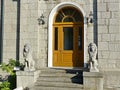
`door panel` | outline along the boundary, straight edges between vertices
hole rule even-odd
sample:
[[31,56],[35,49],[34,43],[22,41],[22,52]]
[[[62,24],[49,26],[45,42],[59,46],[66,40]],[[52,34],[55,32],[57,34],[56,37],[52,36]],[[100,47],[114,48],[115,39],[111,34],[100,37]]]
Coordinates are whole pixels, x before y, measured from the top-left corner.
[[62,60],[61,65],[64,66],[73,66],[73,65],[74,61],[73,63],[74,59],[74,50],[73,45],[74,47],[74,42],[73,37],[74,39],[73,35],[74,37],[74,27],[72,26],[65,26],[63,27],[62,28],[63,38],[62,43],[63,45],[61,55],[62,53]]
[[59,42],[58,37],[58,29],[59,28],[55,27],[54,34],[54,50],[58,50],[59,45],[58,47],[58,40]]
[[73,51],[63,51],[62,54],[62,59],[61,66],[73,66]]
[[64,39],[64,45],[62,46],[64,46],[63,50],[73,50],[73,27],[63,27],[63,33],[64,37],[63,35]]
[[77,56],[78,60],[77,58],[78,61],[77,62],[79,61],[79,63],[77,63],[77,65],[78,67],[78,65],[83,66],[84,60],[83,61],[84,57],[84,36],[83,27],[80,26],[78,27],[77,28],[78,33],[77,31],[77,36],[78,40],[77,38],[78,42],[77,40],[77,46],[75,47],[79,47],[77,49]]
[[54,40],[53,47],[53,66],[59,66],[60,60],[61,60],[60,57],[60,53],[59,49],[60,45],[60,38],[59,40],[60,35],[59,31],[59,27],[54,27],[53,32],[53,42]]
[[83,66],[84,56],[83,58],[84,54],[84,46],[83,48],[84,44],[83,40],[84,38],[83,29],[82,25],[80,28],[78,25],[65,25],[67,26],[61,25],[56,26],[58,27],[54,27],[53,34],[53,44],[54,42],[53,47],[53,66],[57,66],[70,67],[81,67]]
[[59,62],[60,64],[59,60],[60,62],[59,56],[60,58],[59,54],[60,55],[58,52],[54,52],[53,58],[54,60],[53,64],[54,63],[53,65],[55,66],[59,66]]

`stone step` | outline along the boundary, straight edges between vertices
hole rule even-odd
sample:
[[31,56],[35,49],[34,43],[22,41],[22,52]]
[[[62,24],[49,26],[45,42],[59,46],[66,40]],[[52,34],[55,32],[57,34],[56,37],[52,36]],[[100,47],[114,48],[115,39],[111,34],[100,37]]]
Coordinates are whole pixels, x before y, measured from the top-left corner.
[[35,83],[35,86],[39,86],[40,88],[40,86],[44,87],[42,86],[47,87],[60,87],[73,88],[82,88],[84,86],[80,84],[71,83],[59,82],[44,82],[46,81],[42,82],[44,81]]
[[40,72],[39,76],[36,83],[35,82],[34,87],[33,87],[29,90],[83,90],[83,84],[82,86],[83,82],[83,76],[82,72],[83,72],[82,70],[78,70],[66,69],[50,69],[46,68],[48,69],[41,69]]
[[60,88],[56,87],[41,87],[43,86],[39,87],[37,86],[30,89],[31,90],[84,90],[83,87],[79,88],[74,88],[62,87],[58,87]]
[[[64,73],[63,73],[56,71],[55,70],[53,74],[53,72],[51,73],[46,73],[44,72],[40,73],[39,77],[37,81],[37,82],[44,81],[49,81],[53,82],[51,81],[60,82],[69,82],[78,83],[82,84],[83,82],[83,77],[81,73],[79,74],[80,73],[76,74],[66,73],[68,74]],[[51,71],[53,71],[52,69]],[[63,71],[63,70],[62,69],[62,71]]]
[[37,81],[38,82],[42,81],[41,82],[43,81],[54,82],[52,81],[57,82],[65,82],[72,83],[70,82],[76,83],[80,83],[81,80],[82,82],[82,78],[77,76],[71,77],[72,78],[66,77],[60,77],[57,76],[53,77],[39,77]]
[[73,69],[75,70],[71,69],[42,69],[41,72],[44,73],[65,73],[74,74],[78,74],[76,73],[82,74],[83,70],[79,69]]
[[62,73],[66,73],[66,71],[61,69],[56,70],[58,69],[42,69],[41,72],[44,73],[58,73],[56,72]]
[[72,74],[60,73],[53,73],[45,74],[47,73],[42,73],[38,76],[41,77],[70,77],[68,78],[76,76],[83,76],[80,74]]

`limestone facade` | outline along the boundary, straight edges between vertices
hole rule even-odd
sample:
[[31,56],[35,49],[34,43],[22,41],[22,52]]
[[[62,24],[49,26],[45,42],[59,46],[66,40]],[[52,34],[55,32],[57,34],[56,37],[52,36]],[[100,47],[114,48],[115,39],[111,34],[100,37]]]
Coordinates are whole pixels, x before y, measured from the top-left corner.
[[[23,0],[19,1],[13,0],[15,1],[9,0],[5,0],[4,3],[4,34],[3,41],[4,39],[3,48],[3,57],[5,62],[7,62],[9,59],[10,58],[16,59],[18,56],[20,61],[23,61],[23,48],[26,43],[30,44],[33,49],[33,56],[36,61],[36,65],[38,69],[40,67],[44,67],[48,66],[48,30],[49,24],[48,26],[49,19],[49,15],[52,10],[57,5],[63,2],[67,2],[74,3],[78,4],[84,10],[86,17],[83,18],[85,18],[89,16],[90,11],[93,11],[93,1],[89,0],[90,1],[86,0],[49,0]],[[87,45],[88,47],[89,42],[93,42],[93,25],[89,25],[85,24],[87,28],[86,29],[87,33],[86,40],[86,60],[87,58],[88,60],[87,49]],[[40,14],[44,14],[45,25],[39,25],[37,19],[42,15]],[[18,43],[18,39],[19,39],[19,43]],[[87,60],[86,61],[85,63],[87,63]],[[19,54],[18,52],[19,49]],[[20,9],[19,7],[20,5]],[[88,44],[87,43],[88,40]],[[18,45],[16,44],[20,44]]]
[[[84,18],[88,17],[91,10],[94,14],[94,24],[85,24],[86,26],[86,41],[85,39],[86,45],[86,62],[87,64],[88,56],[87,51],[88,45],[90,42],[94,42],[99,45],[98,46],[98,55],[99,67],[101,70],[110,69],[119,69],[120,60],[119,56],[120,50],[120,31],[119,27],[120,15],[120,4],[119,0],[98,0],[96,3],[96,0],[23,0],[19,1],[13,0],[4,0],[4,9],[3,7],[4,14],[3,31],[4,29],[3,38],[3,58],[4,62],[6,62],[11,58],[16,59],[23,60],[23,54],[22,56],[23,50],[23,46],[27,43],[31,44],[31,45],[33,49],[33,56],[36,61],[38,65],[36,66],[41,67],[46,67],[48,62],[48,38],[49,16],[53,8],[57,5],[63,2],[71,2],[79,4],[80,6],[84,11],[86,16]],[[38,21],[37,19],[43,14],[44,16],[45,24],[43,25],[38,25]],[[19,43],[18,41],[19,38]]]
[[[98,55],[97,57],[99,65],[99,70],[102,71],[119,71],[120,67],[120,15],[120,0],[4,0],[3,11],[3,22],[2,26],[4,31],[3,36],[3,62],[8,62],[9,58],[18,59],[22,62],[23,62],[23,48],[26,43],[30,44],[33,50],[33,57],[36,63],[36,68],[38,69],[42,67],[47,67],[48,65],[48,43],[49,35],[48,37],[49,27],[49,16],[52,10],[58,5],[65,2],[72,3],[79,5],[85,13],[84,21],[85,38],[84,37],[85,47],[85,59],[84,63],[87,63],[88,59],[88,46],[90,42],[94,42],[97,44],[98,50]],[[94,23],[92,24],[87,24],[86,22],[86,18],[89,17],[90,11],[94,12],[93,13],[93,19]],[[45,24],[43,25],[39,25],[38,22],[38,18],[43,14],[44,16]],[[114,83],[105,82],[109,85]],[[118,82],[119,84],[120,86],[120,82]]]
[[[19,27],[20,31],[20,41],[19,45],[20,51],[19,55],[21,61],[22,57],[22,51],[24,44],[29,43],[30,43],[33,48],[34,54],[35,55],[33,55],[36,60],[42,64],[42,65],[39,66],[47,66],[47,60],[48,40],[48,26],[49,15],[52,9],[58,4],[64,2],[73,2],[79,4],[83,9],[86,14],[86,18],[87,16],[88,18],[90,11],[94,11],[94,17],[96,13],[97,15],[97,21],[96,23],[96,18],[94,18],[94,26],[97,22],[97,29],[95,31],[93,25],[87,25],[86,42],[86,50],[88,45],[91,42],[97,41],[98,38],[98,57],[101,69],[119,69],[119,63],[120,43],[119,44],[120,39],[119,34],[120,30],[119,27],[120,11],[119,0],[98,0],[96,3],[95,0],[33,0],[22,0],[19,2],[15,0],[5,0],[4,3],[4,30],[3,41],[4,39],[3,48],[3,58],[5,62],[10,58],[16,58],[17,56],[16,54],[17,50],[16,45],[17,41],[16,39],[19,32],[17,32],[17,28]],[[42,15],[40,14],[44,14],[45,18],[45,25],[38,25],[38,23],[37,19]],[[17,22],[18,17],[20,20],[20,26],[18,26],[18,20]],[[20,9],[17,8],[19,8],[19,3],[20,5]],[[97,2],[97,6],[95,5]],[[20,14],[20,18],[19,16],[18,14]],[[20,10],[20,13],[18,13],[19,11]]]
[[98,11],[98,55],[100,67],[102,70],[109,69],[115,70],[120,68],[119,66],[120,62],[120,56],[119,58],[120,50],[120,1],[118,0],[99,0],[97,9]]

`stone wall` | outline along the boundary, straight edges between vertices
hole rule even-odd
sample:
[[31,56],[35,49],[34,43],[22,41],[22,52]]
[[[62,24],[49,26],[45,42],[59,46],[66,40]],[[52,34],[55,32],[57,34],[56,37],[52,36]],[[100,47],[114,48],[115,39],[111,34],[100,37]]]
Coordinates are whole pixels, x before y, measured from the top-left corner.
[[103,69],[106,70],[111,69],[109,70],[113,69],[112,70],[120,69],[120,55],[119,57],[120,53],[120,27],[119,29],[120,23],[120,1],[118,0],[98,0],[98,8],[97,6],[98,14],[98,50],[99,66],[102,71]]
[[[113,81],[120,80],[118,76],[119,76],[120,62],[120,11],[120,0],[3,0],[4,2],[4,21],[3,26],[4,30],[3,41],[3,62],[8,62],[9,58],[17,59],[17,56],[20,56],[20,61],[23,62],[23,47],[26,43],[30,44],[33,52],[33,58],[36,62],[36,67],[38,68],[43,67],[47,67],[48,59],[48,26],[49,15],[53,8],[57,5],[63,2],[73,2],[79,4],[83,9],[86,14],[86,17],[88,17],[90,13],[90,11],[93,11],[94,15],[95,16],[97,15],[97,19],[96,17],[94,19],[94,23],[92,24],[88,24],[86,30],[86,53],[87,55],[88,44],[91,42],[96,42],[98,45],[98,58],[100,71],[114,70],[113,71],[118,74],[112,74],[114,72],[104,72],[105,77],[104,84],[104,85],[109,86],[113,84],[119,86],[120,82],[119,81],[115,82]],[[38,18],[43,14],[44,16],[45,24],[43,25],[39,25],[38,22]],[[19,43],[20,45],[18,48],[17,45],[17,39],[21,39]],[[20,53],[15,53],[17,52],[20,47]],[[114,82],[110,82],[111,78],[113,78],[112,81]],[[84,57],[88,59],[88,54],[87,57]],[[20,38],[18,38],[19,36],[20,34]],[[111,74],[110,76],[107,75]],[[20,1],[19,3],[17,2]],[[20,30],[19,32],[17,31]]]
[[23,48],[25,44],[29,44],[31,47],[33,54],[32,52],[33,56],[33,59],[37,61],[38,59],[38,55],[39,51],[38,53],[39,49],[38,51],[39,47],[38,48],[39,43],[38,43],[39,41],[38,40],[40,36],[39,36],[38,21],[37,22],[38,16],[38,0],[19,0],[21,1],[20,4],[20,61],[22,62],[24,61],[23,56]]
[[119,88],[120,82],[119,74],[120,64],[120,33],[120,1],[118,0],[98,0],[97,13],[98,11],[98,53],[99,67],[102,72],[103,72],[104,76],[104,88],[107,88],[104,90],[120,90],[118,89],[113,89],[115,88]]
[[[9,58],[18,59],[17,57],[19,57],[20,61],[23,62],[23,47],[26,43],[30,44],[33,52],[33,57],[36,62],[36,67],[45,67],[47,66],[48,58],[48,26],[49,15],[51,11],[54,7],[60,3],[65,2],[73,2],[79,4],[83,9],[86,14],[86,17],[88,17],[90,13],[90,11],[93,11],[93,1],[89,0],[49,0],[20,0],[20,2],[16,0],[4,0],[4,8],[5,6],[4,13],[4,31],[3,56],[4,61],[7,62]],[[95,39],[93,33],[93,25],[88,25],[86,31],[87,32],[86,37],[86,42],[89,42],[87,43],[86,44],[86,53],[87,55],[87,50],[88,44],[94,40]],[[43,14],[44,16],[45,24],[43,25],[39,25],[38,22],[38,18]],[[19,45],[16,44],[19,43]],[[18,52],[19,50],[19,54]],[[19,40],[21,41],[18,41]]]
[[7,62],[8,60],[8,59],[12,58],[16,58],[16,37],[17,23],[17,2],[12,0],[4,0],[4,21],[3,26],[4,24],[3,29],[4,27],[3,43],[3,62]]
[[[110,71],[103,71],[102,73],[104,73],[104,88],[109,88],[104,90],[120,90],[120,77],[119,77],[120,76],[120,70],[117,71],[112,71],[111,69]],[[118,88],[118,89],[112,89],[112,88]],[[111,88],[111,89],[110,89]]]

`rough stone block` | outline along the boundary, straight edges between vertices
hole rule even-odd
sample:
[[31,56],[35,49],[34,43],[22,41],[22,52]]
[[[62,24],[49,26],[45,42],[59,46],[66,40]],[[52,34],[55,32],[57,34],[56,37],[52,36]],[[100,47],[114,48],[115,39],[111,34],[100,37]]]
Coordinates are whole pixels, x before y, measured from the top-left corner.
[[21,87],[22,86],[24,88],[29,86],[30,88],[33,84],[34,86],[34,84],[36,81],[39,75],[40,71],[18,71],[17,73],[16,71],[17,79],[17,87]]
[[119,33],[119,26],[109,26],[109,33],[113,33],[111,34],[117,33],[115,34]]
[[99,51],[98,55],[99,59],[102,58],[103,58],[102,53],[102,51]]
[[98,11],[106,11],[107,10],[106,5],[106,3],[98,3]]
[[108,33],[108,27],[104,25],[99,25],[98,27],[98,31],[99,35],[101,33]]
[[[109,71],[105,71],[103,72],[104,74],[104,83],[105,81],[104,86],[107,86],[109,89],[109,87],[114,88],[113,90],[115,90],[115,88],[116,86],[116,88],[119,87],[120,83],[120,76],[119,78],[120,74],[120,71],[118,70],[113,70],[115,71],[110,70]],[[118,88],[118,90],[119,90],[119,89]]]
[[110,51],[110,57],[108,58],[113,59],[118,59],[120,54],[119,52],[112,51],[111,53]]
[[21,0],[21,3],[28,3],[28,0]]
[[27,18],[29,15],[27,10],[21,10],[21,18]]
[[[120,41],[120,34],[118,34],[120,33],[116,34],[116,41]],[[119,30],[120,30],[120,29],[119,28]]]
[[102,71],[109,69],[108,68],[107,63],[108,65],[108,59],[102,58],[100,58],[98,59],[99,63],[99,70]]
[[120,1],[118,0],[104,0],[104,2],[108,2],[112,3],[116,2],[116,3]]
[[102,54],[102,58],[106,58],[105,59],[109,58],[110,52],[108,51],[103,51]]
[[120,12],[112,12],[112,18],[119,18],[120,16]]
[[114,26],[119,25],[119,19],[110,19],[110,25],[116,25]]
[[84,84],[84,90],[103,90],[103,74],[98,72],[83,72]]
[[101,36],[103,35],[99,34],[98,37],[98,41],[102,41],[102,37]]
[[[38,0],[28,0],[28,3],[37,3],[38,2]],[[40,1],[40,0],[39,1]]]
[[111,11],[119,11],[119,3],[108,3],[108,10]]
[[98,50],[108,50],[108,42],[99,42],[98,45]]
[[102,35],[101,38],[102,36],[102,41],[110,41],[110,34],[102,34]]
[[38,8],[38,4],[36,3],[29,3],[28,8],[28,9],[33,10],[37,10]]
[[[21,6],[21,10],[28,10],[28,4],[27,3],[25,4],[22,3]],[[21,0],[24,1],[26,0]]]
[[116,34],[111,34],[110,37],[111,37],[110,40],[112,41],[116,41]]
[[101,12],[97,12],[98,21],[100,17],[101,20],[102,16],[102,13]]
[[105,25],[106,24],[106,20],[104,19],[98,19],[98,25]]
[[103,0],[97,0],[98,3],[103,3],[105,1]]
[[109,12],[102,12],[102,18],[110,18],[111,17],[111,13]]
[[115,51],[115,44],[113,43],[109,43],[109,51]]

